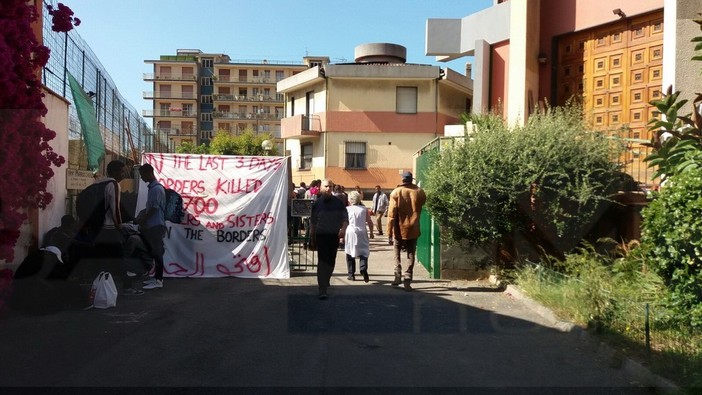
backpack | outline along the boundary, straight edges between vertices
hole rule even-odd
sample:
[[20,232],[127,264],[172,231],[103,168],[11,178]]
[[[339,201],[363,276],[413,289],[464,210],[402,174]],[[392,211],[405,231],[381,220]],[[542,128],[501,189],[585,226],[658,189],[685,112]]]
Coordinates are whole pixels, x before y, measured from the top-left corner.
[[183,205],[183,201],[182,197],[179,193],[172,189],[164,188],[165,190],[166,201],[165,203],[164,216],[165,220],[174,223],[181,223],[184,216]]
[[[109,182],[101,182],[92,184],[81,191],[76,198],[76,212],[79,224],[80,234],[88,239],[88,241],[93,240],[104,224],[105,215],[107,211],[107,206],[105,200],[105,189]],[[117,181],[109,181],[116,183]]]

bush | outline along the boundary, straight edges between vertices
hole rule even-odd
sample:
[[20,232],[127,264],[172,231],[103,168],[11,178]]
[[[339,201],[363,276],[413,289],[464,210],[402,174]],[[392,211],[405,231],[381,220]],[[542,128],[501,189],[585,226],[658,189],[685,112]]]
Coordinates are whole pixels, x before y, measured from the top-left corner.
[[665,188],[660,193],[642,212],[643,220],[641,242],[650,265],[664,280],[670,291],[669,305],[686,323],[696,327],[702,327],[702,168],[683,172],[669,178]]
[[[608,198],[618,187],[620,178],[619,167],[615,161],[622,147],[600,133],[589,131],[584,124],[581,107],[572,105],[564,108],[550,108],[545,113],[532,115],[525,126],[510,130],[498,117],[490,115],[473,118],[477,129],[468,142],[456,144],[438,153],[426,175],[427,209],[440,223],[448,242],[452,244],[464,240],[473,245],[496,243],[501,251],[510,251],[506,259],[513,259],[515,253],[519,254],[538,251],[561,258],[576,246],[590,229],[608,203]],[[519,246],[514,240],[527,240],[528,247]]]

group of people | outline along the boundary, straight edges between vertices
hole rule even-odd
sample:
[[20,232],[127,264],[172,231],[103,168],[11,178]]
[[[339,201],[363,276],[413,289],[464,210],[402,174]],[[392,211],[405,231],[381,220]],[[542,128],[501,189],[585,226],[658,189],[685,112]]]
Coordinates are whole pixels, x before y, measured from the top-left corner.
[[[363,206],[360,188],[348,194],[347,202],[335,193],[335,185],[331,179],[321,180],[318,195],[313,204],[309,221],[309,230],[310,248],[317,251],[317,277],[319,292],[319,299],[324,300],[328,298],[327,292],[334,269],[337,251],[342,242],[346,258],[349,280],[355,280],[356,258],[360,260],[360,272],[365,282],[369,282],[368,267],[368,259],[370,251],[369,240],[374,238],[374,225],[377,226],[378,234],[383,236],[382,217],[387,213],[388,220],[387,229],[390,244],[394,245],[394,256],[395,262],[393,286],[404,284],[404,289],[411,292],[417,241],[420,234],[419,221],[422,208],[426,200],[426,196],[423,190],[414,184],[411,172],[403,172],[402,183],[393,190],[388,198],[377,185],[372,201],[372,209]],[[401,261],[401,251],[407,251],[408,262],[403,272]],[[377,220],[373,223],[372,216]]]
[[[45,235],[41,250],[56,253],[63,266],[66,277],[81,260],[86,258],[99,265],[101,259],[117,259],[121,262],[116,277],[121,280],[124,295],[144,295],[144,290],[162,288],[164,267],[163,256],[165,251],[163,241],[166,229],[164,216],[166,200],[164,187],[156,180],[153,166],[146,164],[139,167],[140,178],[148,187],[146,206],[132,221],[124,221],[126,214],[122,212],[120,181],[128,177],[127,166],[123,162],[116,160],[108,163],[106,167],[106,176],[96,177],[94,183],[102,195],[97,209],[102,217],[97,225],[89,224],[87,218],[74,219],[72,215],[64,215],[61,220],[61,226],[52,229]],[[143,286],[138,288],[134,285],[135,279],[142,275]],[[147,277],[152,269],[154,273],[154,277]]]
[[[112,161],[107,166],[107,176],[95,182],[108,182],[105,192],[106,211],[103,226],[95,240],[97,244],[105,244],[113,246],[113,250],[120,251],[121,258],[125,260],[124,268],[120,274],[123,284],[123,295],[140,295],[144,293],[142,289],[148,290],[162,288],[163,284],[164,265],[163,256],[165,251],[163,240],[166,231],[165,220],[165,212],[166,198],[165,189],[157,180],[154,173],[154,169],[149,163],[139,166],[140,179],[147,184],[148,191],[145,208],[137,215],[131,223],[123,222],[120,201],[120,191],[119,182],[127,177],[126,166],[122,161]],[[145,246],[153,263],[150,259],[147,266],[135,264],[128,258],[141,242]],[[144,279],[141,289],[134,285],[133,278],[149,273],[152,268],[155,276]]]
[[[356,258],[360,260],[359,269],[364,282],[369,282],[368,263],[370,252],[369,240],[375,237],[374,227],[379,235],[383,235],[382,217],[388,217],[386,230],[389,237],[389,244],[394,245],[394,258],[395,262],[393,286],[404,284],[405,290],[411,290],[417,240],[420,234],[419,219],[426,197],[424,191],[413,183],[413,177],[409,171],[402,174],[402,183],[393,190],[389,197],[376,185],[370,208],[364,207],[362,192],[359,187],[347,194],[342,187],[335,185],[331,179],[311,181],[309,188],[302,182],[299,188],[292,188],[291,198],[313,199],[310,216],[306,225],[310,250],[316,250],[318,255],[317,276],[320,299],[326,299],[331,277],[334,270],[337,251],[341,245],[345,253],[349,280],[355,280]],[[140,179],[147,184],[148,191],[145,208],[131,221],[123,221],[120,197],[121,193],[119,182],[127,177],[127,167],[123,162],[115,160],[106,166],[106,176],[94,180],[104,191],[104,218],[101,218],[99,229],[84,229],[70,215],[62,217],[61,226],[53,229],[45,236],[43,251],[56,254],[60,261],[77,258],[68,256],[72,246],[86,247],[105,257],[122,259],[124,263],[117,276],[123,283],[123,295],[142,295],[144,290],[163,288],[164,251],[166,193],[164,187],[158,182],[151,165],[145,164],[139,167]],[[139,249],[146,257],[137,264],[131,258]],[[146,276],[140,289],[134,286],[134,279],[139,276]],[[401,251],[406,251],[408,262],[403,271],[401,260]],[[147,275],[153,269],[153,278]]]

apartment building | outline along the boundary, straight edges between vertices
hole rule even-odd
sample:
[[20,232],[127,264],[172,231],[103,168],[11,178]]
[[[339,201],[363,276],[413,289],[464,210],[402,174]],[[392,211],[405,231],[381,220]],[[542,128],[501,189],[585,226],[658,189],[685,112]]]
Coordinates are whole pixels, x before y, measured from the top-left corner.
[[248,128],[258,133],[269,133],[276,138],[280,138],[280,126],[284,105],[283,96],[277,92],[276,83],[307,69],[313,65],[323,62],[324,58],[306,57],[300,62],[287,62],[268,60],[232,60],[228,54],[204,53],[198,49],[178,49],[176,55],[161,55],[158,60],[148,60],[144,62],[153,65],[153,73],[144,74],[144,80],[152,83],[152,91],[144,92],[144,99],[154,100],[152,109],[143,111],[143,116],[153,118],[153,128],[167,143],[170,151],[185,141],[196,144],[208,143],[218,131],[226,131],[237,135]]
[[546,104],[559,105],[574,97],[582,100],[587,118],[595,128],[626,138],[630,147],[622,159],[628,173],[641,182],[649,184],[651,173],[643,159],[649,150],[640,144],[649,141],[651,136],[646,123],[658,113],[649,101],[660,99],[669,85],[679,89],[700,85],[701,79],[696,65],[692,61],[694,45],[689,42],[699,27],[691,21],[701,10],[699,0],[495,0],[492,7],[461,18],[451,19],[428,19],[426,27],[426,55],[436,55],[438,61],[447,61],[473,55],[474,112],[500,111],[511,124],[523,123],[535,109]]
[[461,114],[470,111],[472,92],[472,80],[452,70],[430,65],[406,63],[406,48],[400,45],[386,43],[362,44],[355,48],[355,63],[321,64],[279,82],[276,89],[285,96],[285,116],[281,122],[281,136],[284,141],[284,149],[291,156],[292,181],[297,184],[315,179],[331,178],[338,184],[351,188],[357,185],[364,190],[372,190],[376,184],[388,190],[399,184],[401,171],[413,169],[415,154],[424,146],[435,138],[443,135],[445,126],[459,123]]

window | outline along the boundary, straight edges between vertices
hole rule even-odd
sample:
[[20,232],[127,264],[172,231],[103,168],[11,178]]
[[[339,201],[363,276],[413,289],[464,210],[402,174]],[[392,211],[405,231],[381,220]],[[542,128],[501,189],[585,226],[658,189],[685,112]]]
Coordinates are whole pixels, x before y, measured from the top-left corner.
[[212,68],[213,66],[213,59],[211,58],[203,58],[202,61],[202,66],[205,68]]
[[182,115],[185,116],[190,116],[195,115],[193,109],[193,104],[182,104]]
[[312,152],[313,144],[303,144],[301,146],[300,169],[306,169],[308,170],[312,168]]
[[204,104],[210,104],[213,102],[212,99],[212,95],[201,95],[201,103]]
[[201,80],[201,85],[204,86],[211,86],[212,84],[212,77],[202,77]]
[[366,142],[345,142],[345,169],[366,169]]
[[204,121],[212,121],[212,113],[201,113],[201,120]]
[[284,75],[284,71],[280,70],[278,70],[274,73],[276,73],[276,82],[280,81],[285,78]]
[[417,114],[417,87],[396,87],[396,112],[403,114]]

